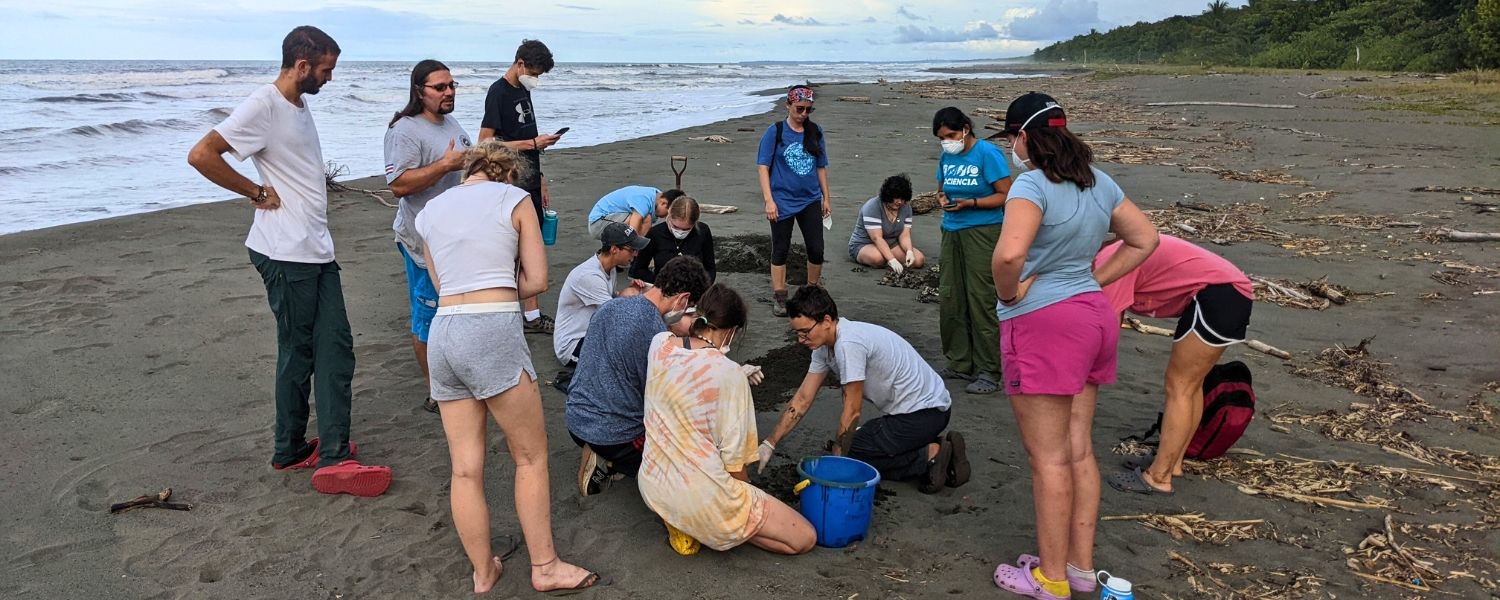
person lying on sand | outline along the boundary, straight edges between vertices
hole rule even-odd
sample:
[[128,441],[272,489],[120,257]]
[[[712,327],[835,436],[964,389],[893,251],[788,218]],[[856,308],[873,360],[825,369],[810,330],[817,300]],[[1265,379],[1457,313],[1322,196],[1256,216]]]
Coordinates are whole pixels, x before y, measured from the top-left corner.
[[642,500],[665,521],[671,538],[689,537],[686,554],[696,542],[722,552],[747,542],[768,551],[783,554],[803,554],[812,548],[817,537],[810,523],[797,511],[748,482],[745,466],[758,460],[756,419],[746,369],[725,356],[746,324],[748,312],[743,298],[729,288],[718,283],[705,291],[686,335],[660,333],[651,340],[644,409],[645,440],[638,482]]
[[[1228,346],[1245,341],[1255,291],[1248,277],[1225,258],[1177,237],[1161,234],[1159,246],[1141,266],[1103,287],[1115,313],[1131,312],[1148,317],[1163,318],[1180,317],[1166,371],[1164,386],[1166,396],[1160,442],[1154,458],[1127,460],[1127,470],[1105,478],[1118,491],[1169,495],[1174,493],[1172,479],[1183,475],[1183,460],[1190,441],[1203,417],[1203,380]],[[1103,265],[1122,245],[1117,241],[1102,248],[1094,259],[1095,269]]]
[[925,264],[925,255],[915,248],[911,240],[912,208],[910,204],[912,189],[910,179],[904,175],[890,176],[884,181],[877,196],[866,201],[860,210],[849,241],[849,256],[852,261],[865,266],[880,268],[888,267],[898,276],[907,268],[922,268]]
[[[958,431],[942,435],[950,419],[951,398],[942,379],[904,338],[878,325],[840,318],[833,298],[820,286],[802,286],[787,303],[789,322],[799,342],[813,351],[809,370],[773,432],[759,446],[762,471],[778,443],[795,428],[808,411],[830,370],[837,371],[843,392],[843,410],[832,453],[870,463],[889,481],[917,479],[920,491],[928,494],[967,483],[971,473],[963,437]],[[861,408],[866,399],[884,414],[860,426]]]
[[580,497],[598,494],[614,479],[637,474],[641,461],[641,451],[644,443],[643,408],[649,351],[653,338],[671,327],[678,333],[685,333],[690,320],[683,318],[708,288],[707,274],[696,257],[682,256],[672,260],[662,269],[655,286],[638,296],[617,298],[604,303],[590,320],[566,402],[566,424],[572,439],[582,450],[577,481]]

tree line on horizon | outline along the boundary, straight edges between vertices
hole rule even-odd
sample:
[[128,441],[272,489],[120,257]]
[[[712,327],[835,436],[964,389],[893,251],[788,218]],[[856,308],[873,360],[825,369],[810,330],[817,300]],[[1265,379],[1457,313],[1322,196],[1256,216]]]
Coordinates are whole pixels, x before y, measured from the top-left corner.
[[1049,62],[1102,62],[1240,66],[1305,69],[1359,69],[1401,71],[1448,72],[1469,69],[1500,68],[1500,0],[1251,0],[1243,7],[1230,7],[1225,0],[1214,0],[1201,15],[1173,17],[1153,23],[1141,22],[1100,33],[1096,30],[1037,50],[1034,59]]

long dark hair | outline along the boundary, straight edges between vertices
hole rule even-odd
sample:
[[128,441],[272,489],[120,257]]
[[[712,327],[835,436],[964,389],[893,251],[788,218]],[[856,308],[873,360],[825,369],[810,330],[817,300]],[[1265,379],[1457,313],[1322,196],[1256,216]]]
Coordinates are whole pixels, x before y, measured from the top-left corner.
[[1090,147],[1064,126],[1042,126],[1025,129],[1027,150],[1032,165],[1043,172],[1048,179],[1055,183],[1069,181],[1084,189],[1094,187],[1095,177],[1091,168],[1092,152]]
[[974,130],[973,121],[959,108],[950,106],[941,109],[935,113],[932,125],[932,135],[937,136],[940,128],[945,127],[953,131],[961,131],[967,129],[971,136]]
[[403,117],[411,117],[422,113],[423,107],[421,96],[423,87],[429,75],[434,72],[441,71],[449,71],[448,67],[440,61],[433,59],[426,59],[417,63],[412,70],[408,104],[394,115],[387,128],[390,128]]
[[[822,154],[820,143],[822,139],[822,134],[821,127],[812,121],[811,113],[808,113],[804,122],[805,133],[803,137],[803,149],[809,156],[818,157]],[[795,85],[787,89],[788,93],[799,88],[811,91],[810,87],[806,85]],[[791,102],[788,100],[787,105],[790,110]]]

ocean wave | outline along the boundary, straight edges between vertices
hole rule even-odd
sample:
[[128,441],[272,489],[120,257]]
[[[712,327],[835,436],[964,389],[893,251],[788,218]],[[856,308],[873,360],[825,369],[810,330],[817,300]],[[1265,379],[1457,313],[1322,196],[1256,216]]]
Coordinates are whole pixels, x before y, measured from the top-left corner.
[[193,121],[169,118],[152,120],[136,119],[106,124],[77,126],[63,131],[63,134],[90,137],[101,136],[113,134],[144,134],[161,130],[182,130],[199,128],[201,124]]
[[138,158],[112,155],[108,156],[87,157],[56,162],[39,163],[30,165],[0,165],[0,176],[15,176],[48,172],[53,171],[63,171],[83,168],[109,165],[116,166],[137,162]]
[[125,93],[103,93],[93,94],[86,93],[66,96],[47,96],[31,99],[35,102],[48,103],[94,103],[127,102],[140,99],[137,94]]
[[82,86],[97,88],[126,88],[187,85],[210,83],[229,75],[227,70],[220,68],[201,69],[108,72],[104,71],[58,73],[26,72],[0,75],[0,84],[15,84],[38,89],[72,89]]

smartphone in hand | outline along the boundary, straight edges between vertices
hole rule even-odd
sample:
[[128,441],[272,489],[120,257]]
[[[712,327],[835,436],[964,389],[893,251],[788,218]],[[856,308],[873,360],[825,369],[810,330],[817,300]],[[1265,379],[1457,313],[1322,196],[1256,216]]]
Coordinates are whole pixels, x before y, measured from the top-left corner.
[[564,127],[555,132],[554,135],[559,136],[560,136],[568,132],[571,129],[568,127]]

